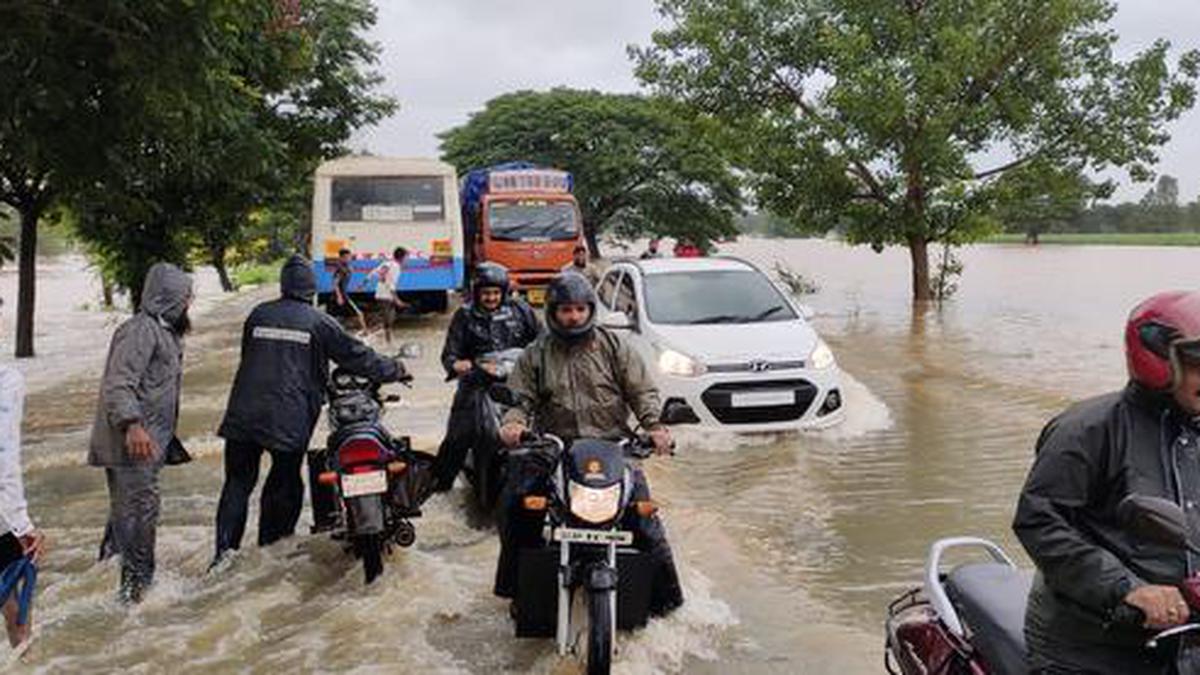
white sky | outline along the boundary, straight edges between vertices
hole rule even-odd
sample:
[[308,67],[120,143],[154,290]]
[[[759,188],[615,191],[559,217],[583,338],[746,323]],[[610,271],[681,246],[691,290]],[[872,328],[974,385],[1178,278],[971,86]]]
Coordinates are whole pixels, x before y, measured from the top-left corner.
[[[391,118],[357,135],[351,145],[380,154],[402,156],[437,156],[437,133],[462,123],[491,98],[518,89],[545,90],[557,85],[613,92],[631,92],[639,90],[625,46],[648,44],[651,32],[662,23],[649,0],[378,0],[379,20],[372,37],[384,47],[379,70],[387,79],[382,89],[398,99],[401,109]],[[1195,0],[1121,0],[1115,22],[1123,51],[1131,53],[1161,37],[1168,39],[1177,50],[1200,48],[1200,3]],[[1193,201],[1200,189],[1200,110],[1193,109],[1171,127],[1173,139],[1160,153],[1162,160],[1156,170],[1180,178],[1181,201]],[[1137,200],[1149,186],[1131,185],[1123,174],[1117,200]]]

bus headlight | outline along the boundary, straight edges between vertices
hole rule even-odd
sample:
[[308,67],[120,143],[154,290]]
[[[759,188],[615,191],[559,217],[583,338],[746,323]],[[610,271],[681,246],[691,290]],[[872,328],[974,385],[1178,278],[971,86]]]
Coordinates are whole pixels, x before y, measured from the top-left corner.
[[836,360],[832,351],[824,341],[819,339],[816,346],[810,355],[809,360],[812,367],[819,370],[824,370],[830,368],[835,365]]

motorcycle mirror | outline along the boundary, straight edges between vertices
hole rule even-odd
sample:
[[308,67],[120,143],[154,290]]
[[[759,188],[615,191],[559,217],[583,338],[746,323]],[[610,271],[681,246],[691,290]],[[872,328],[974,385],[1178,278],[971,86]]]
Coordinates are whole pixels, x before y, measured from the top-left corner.
[[697,424],[699,420],[694,411],[686,403],[676,399],[672,399],[667,401],[660,416],[660,421],[664,424],[668,425],[689,424]]
[[488,388],[488,396],[494,401],[506,406],[516,406],[518,403],[518,399],[514,391],[510,388],[502,384],[495,384]]
[[419,343],[411,342],[402,345],[398,353],[398,357],[406,359],[420,359],[423,353],[423,349]]
[[1187,518],[1182,508],[1172,501],[1163,498],[1144,495],[1132,494],[1123,499],[1117,506],[1116,513],[1119,523],[1136,536],[1147,542],[1155,543],[1182,549],[1195,548],[1189,543]]

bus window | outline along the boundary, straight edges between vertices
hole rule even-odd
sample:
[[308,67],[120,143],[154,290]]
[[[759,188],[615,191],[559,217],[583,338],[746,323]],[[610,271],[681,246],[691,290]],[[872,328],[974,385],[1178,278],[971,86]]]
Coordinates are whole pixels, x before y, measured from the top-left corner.
[[330,217],[331,222],[423,221],[444,221],[443,177],[388,177],[342,176],[331,180]]

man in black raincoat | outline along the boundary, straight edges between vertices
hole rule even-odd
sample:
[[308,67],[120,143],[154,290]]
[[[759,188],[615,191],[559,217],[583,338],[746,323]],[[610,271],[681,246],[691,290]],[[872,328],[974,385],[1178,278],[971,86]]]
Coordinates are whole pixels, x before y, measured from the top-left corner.
[[510,297],[508,272],[503,266],[493,263],[482,263],[477,266],[472,285],[472,302],[458,309],[453,316],[446,337],[441,358],[448,379],[458,378],[458,385],[447,426],[447,431],[438,453],[435,466],[438,491],[450,490],[468,452],[473,446],[478,451],[482,429],[480,397],[486,395],[487,378],[478,372],[475,359],[485,354],[515,348],[523,348],[534,340],[540,331],[540,324],[534,312],[524,301]]
[[173,264],[159,263],[150,268],[146,278],[139,312],[117,329],[111,341],[89,445],[88,465],[105,468],[110,498],[110,511],[99,558],[121,555],[120,595],[124,602],[140,602],[155,574],[155,543],[160,504],[158,477],[175,437],[181,391],[183,338],[190,325],[187,311],[192,299],[192,279]]
[[[1200,647],[1193,634],[1164,641],[1156,651],[1144,648],[1147,639],[1158,631],[1187,623],[1190,609],[1178,589],[1181,580],[1196,572],[1199,560],[1190,552],[1143,541],[1120,525],[1116,506],[1131,494],[1167,498],[1185,511],[1193,542],[1200,533],[1200,292],[1171,292],[1153,296],[1134,309],[1126,326],[1125,345],[1130,381],[1123,390],[1078,403],[1050,421],[1037,440],[1037,456],[1020,496],[1013,528],[1038,568],[1028,601],[1025,630],[1031,670],[1036,673],[1109,673],[1127,675],[1200,672]],[[1139,609],[1143,625],[1127,625],[1117,620],[1123,604]]]
[[338,322],[312,305],[317,283],[309,262],[299,255],[287,260],[281,272],[282,298],[258,305],[244,324],[241,360],[219,435],[225,439],[225,477],[216,520],[216,564],[230,550],[240,548],[247,517],[248,502],[258,478],[260,460],[264,450],[270,454],[273,462],[262,492],[258,542],[261,547],[293,534],[303,506],[302,462],[324,401],[330,359],[350,372],[381,382],[397,381],[404,371],[395,360],[383,357],[343,330]]

